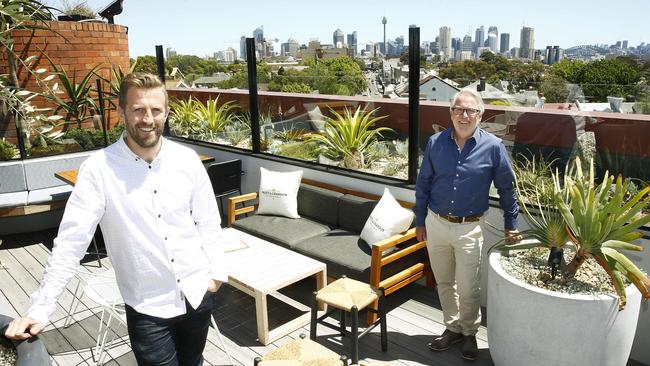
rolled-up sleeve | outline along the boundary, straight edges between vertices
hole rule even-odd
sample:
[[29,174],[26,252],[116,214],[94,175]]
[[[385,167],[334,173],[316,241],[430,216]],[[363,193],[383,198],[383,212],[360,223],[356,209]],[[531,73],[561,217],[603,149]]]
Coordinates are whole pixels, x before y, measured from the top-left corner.
[[413,210],[416,217],[416,226],[424,226],[432,187],[432,183],[434,172],[431,157],[432,139],[430,139],[427,144],[423,157],[423,159],[416,182],[416,189],[415,193],[416,201]]
[[516,198],[515,189],[515,179],[513,170],[505,147],[502,143],[498,145],[496,153],[496,162],[494,174],[494,184],[498,193],[500,206],[503,210],[504,224],[504,229],[509,230],[513,230],[517,228],[517,219],[519,208]]

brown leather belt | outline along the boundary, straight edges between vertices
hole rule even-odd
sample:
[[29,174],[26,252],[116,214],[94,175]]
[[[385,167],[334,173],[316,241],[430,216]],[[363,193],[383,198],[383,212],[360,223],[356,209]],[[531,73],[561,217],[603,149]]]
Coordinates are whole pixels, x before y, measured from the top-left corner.
[[438,214],[439,217],[448,221],[452,223],[476,222],[480,220],[482,216],[483,215],[463,216],[465,217],[460,216],[448,215],[442,215]]

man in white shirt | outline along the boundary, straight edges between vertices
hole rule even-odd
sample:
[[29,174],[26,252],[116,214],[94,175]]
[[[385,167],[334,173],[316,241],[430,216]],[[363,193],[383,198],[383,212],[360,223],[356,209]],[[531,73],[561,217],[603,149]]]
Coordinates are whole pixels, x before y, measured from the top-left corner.
[[227,266],[219,241],[221,233],[219,211],[208,176],[197,154],[192,150],[161,137],[165,121],[169,112],[167,93],[161,81],[154,75],[137,73],[126,76],[121,85],[118,113],[127,127],[122,139],[89,157],[80,167],[77,183],[69,199],[40,288],[32,296],[32,304],[24,318],[14,320],[5,333],[7,337],[19,340],[31,337],[42,331],[56,307],[56,301],[75,272],[90,242],[97,225],[101,225],[107,251],[114,267],[118,286],[125,302],[129,337],[138,365],[201,365],[214,300],[212,295],[227,278]]

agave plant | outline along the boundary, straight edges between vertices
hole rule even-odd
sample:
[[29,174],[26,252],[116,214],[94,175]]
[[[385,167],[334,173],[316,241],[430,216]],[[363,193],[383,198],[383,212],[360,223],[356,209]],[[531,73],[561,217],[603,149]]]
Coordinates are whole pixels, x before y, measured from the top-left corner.
[[207,100],[206,104],[198,103],[195,104],[196,109],[194,113],[197,119],[203,123],[203,127],[208,133],[223,132],[226,126],[234,122],[236,119],[234,112],[238,107],[235,101],[230,101],[223,103],[220,107],[218,102],[219,96],[215,100]]
[[637,287],[646,301],[650,298],[650,279],[619,250],[626,250],[640,251],[644,248],[631,242],[642,237],[642,233],[635,230],[650,222],[650,214],[643,214],[642,210],[650,201],[650,186],[645,187],[632,197],[625,197],[631,181],[620,176],[615,178],[606,172],[600,184],[595,183],[594,164],[592,159],[587,176],[583,171],[581,162],[578,157],[561,180],[559,174],[554,174],[555,193],[554,200],[567,226],[569,235],[576,248],[575,256],[564,270],[565,277],[573,277],[587,257],[593,257],[608,274],[619,297],[619,309],[623,309],[626,303],[625,278]]
[[79,128],[81,128],[81,122],[86,119],[92,118],[92,113],[99,110],[97,105],[91,94],[92,83],[90,78],[97,76],[96,72],[99,67],[99,64],[91,69],[77,83],[76,71],[70,76],[65,69],[58,67],[50,60],[54,73],[59,77],[60,85],[65,95],[65,99],[58,96],[55,93],[47,97],[56,104],[54,111],[55,114],[62,112],[65,114],[64,120],[67,122],[73,121],[77,122]]
[[554,279],[558,266],[562,264],[562,249],[569,241],[569,237],[564,219],[555,203],[555,188],[551,168],[552,163],[525,158],[521,161],[513,164],[513,168],[515,175],[515,192],[525,219],[531,228],[521,231],[522,239],[535,239],[533,240],[524,240],[518,243],[510,243],[508,239],[504,239],[496,243],[490,250],[496,249],[506,252],[513,250],[529,249],[536,247],[550,248],[549,264]]
[[170,129],[173,134],[177,136],[189,137],[192,134],[198,132],[198,120],[195,112],[197,109],[197,105],[201,103],[191,97],[187,100],[175,100],[170,103],[170,107],[171,111],[169,117]]
[[316,134],[311,137],[309,141],[316,141],[322,143],[325,147],[326,154],[336,157],[342,157],[344,166],[348,168],[356,169],[364,167],[364,152],[369,146],[377,141],[377,138],[382,136],[382,132],[393,130],[386,127],[381,127],[374,129],[370,129],[374,124],[387,116],[373,117],[378,108],[368,112],[359,106],[354,112],[350,109],[346,108],[342,115],[331,109],[332,117],[324,117],[325,126],[323,134]]

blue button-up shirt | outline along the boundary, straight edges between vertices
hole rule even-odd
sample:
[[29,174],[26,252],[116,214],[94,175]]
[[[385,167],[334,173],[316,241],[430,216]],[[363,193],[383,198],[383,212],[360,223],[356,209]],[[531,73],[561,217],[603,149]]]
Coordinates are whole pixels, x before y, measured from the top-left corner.
[[428,208],[440,215],[468,216],[481,215],[489,209],[489,191],[492,181],[498,191],[500,205],[504,212],[504,228],[508,230],[517,229],[517,215],[519,210],[514,190],[514,176],[505,147],[500,139],[478,127],[476,131],[466,142],[461,151],[453,137],[453,127],[432,136],[427,143],[416,185],[416,203],[414,209],[417,226],[424,226]]

